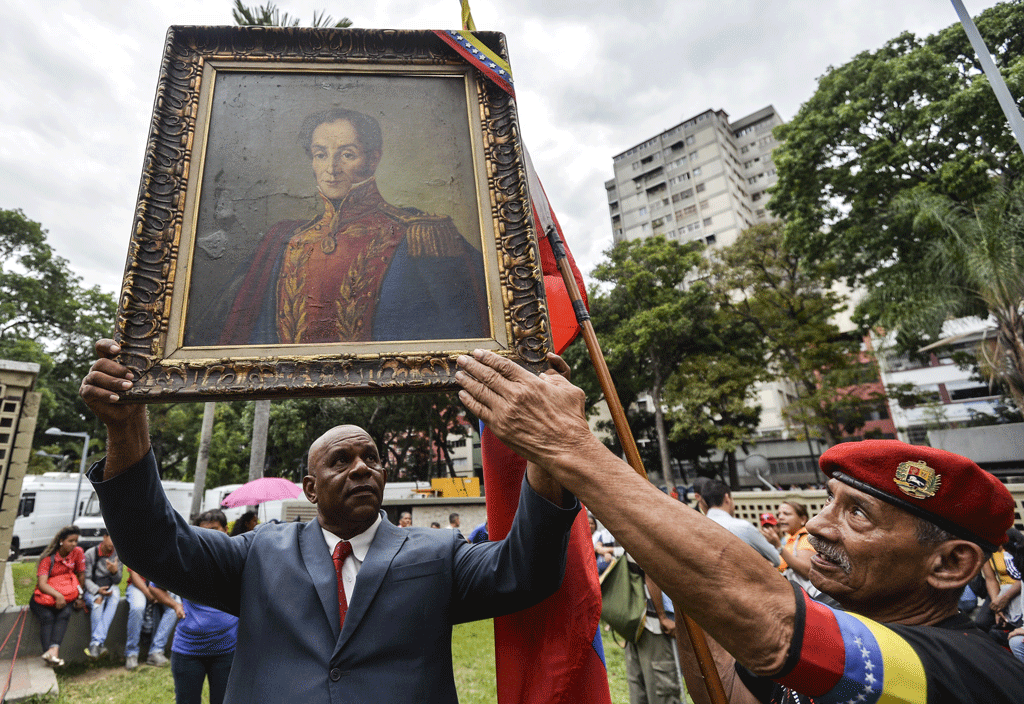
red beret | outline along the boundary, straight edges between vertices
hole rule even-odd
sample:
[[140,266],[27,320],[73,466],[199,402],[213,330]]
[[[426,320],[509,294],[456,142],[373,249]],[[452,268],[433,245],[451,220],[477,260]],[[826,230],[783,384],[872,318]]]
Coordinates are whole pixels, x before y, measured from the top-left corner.
[[888,502],[924,519],[957,536],[977,543],[987,550],[996,550],[1005,542],[1007,529],[1013,525],[1015,501],[1002,482],[970,460],[954,453],[930,447],[910,445],[896,440],[865,440],[839,444],[829,449],[820,457],[819,464],[826,475]]

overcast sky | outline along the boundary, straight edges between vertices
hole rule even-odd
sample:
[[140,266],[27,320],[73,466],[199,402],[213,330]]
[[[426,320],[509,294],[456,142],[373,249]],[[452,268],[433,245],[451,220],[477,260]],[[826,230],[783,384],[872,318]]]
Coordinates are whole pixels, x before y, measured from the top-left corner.
[[[906,30],[925,36],[957,21],[950,0],[774,0],[667,0],[509,1],[472,0],[477,27],[506,33],[516,85],[521,132],[573,251],[585,272],[589,272],[612,242],[603,183],[612,176],[612,156],[708,108],[723,109],[735,120],[771,103],[788,120],[813,93],[817,78],[831,65],[840,64]],[[0,208],[19,208],[49,231],[50,242],[84,280],[112,292],[120,285],[166,29],[173,24],[231,24],[231,0],[54,0],[42,6],[37,0],[5,0],[0,33],[0,65],[4,66],[0,104]],[[320,0],[281,0],[278,7],[308,23],[314,11],[324,9],[336,19],[347,15],[357,27],[427,29],[459,28],[459,0],[352,0],[327,4]],[[972,16],[997,3],[990,0],[965,0]]]

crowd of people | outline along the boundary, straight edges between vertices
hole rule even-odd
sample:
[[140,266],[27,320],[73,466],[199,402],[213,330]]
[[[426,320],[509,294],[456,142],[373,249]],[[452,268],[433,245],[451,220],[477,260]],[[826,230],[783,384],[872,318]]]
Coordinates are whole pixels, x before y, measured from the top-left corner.
[[[449,517],[449,530],[424,530],[390,523],[381,508],[387,472],[370,434],[355,426],[334,427],[310,445],[303,493],[318,509],[311,522],[269,525],[234,538],[219,531],[178,522],[159,484],[144,405],[119,403],[119,392],[132,386],[133,374],[117,362],[118,345],[101,340],[98,359],[83,382],[81,395],[108,429],[107,457],[88,472],[122,559],[183,599],[238,618],[232,666],[225,685],[225,701],[423,700],[455,703],[450,641],[453,622],[507,615],[538,603],[557,590],[564,573],[569,532],[583,501],[591,512],[595,563],[625,551],[643,573],[649,613],[626,656],[633,702],[681,701],[680,673],[695,704],[709,701],[692,651],[676,622],[684,615],[705,630],[715,665],[732,702],[889,701],[920,702],[1018,702],[1024,699],[1024,666],[980,624],[989,618],[1016,653],[1024,644],[1024,627],[1019,622],[1020,582],[1013,534],[1014,500],[1003,484],[968,459],[942,450],[890,441],[840,443],[820,456],[829,499],[814,518],[797,500],[787,500],[752,524],[737,518],[729,488],[711,479],[694,487],[692,508],[658,490],[593,437],[583,412],[583,392],[563,378],[565,363],[551,355],[552,370],[536,376],[502,357],[482,350],[458,358],[460,399],[505,445],[527,461],[517,513],[506,539],[471,545],[459,533],[459,516]],[[67,599],[50,582],[64,573],[84,579],[85,559],[76,555],[75,536],[58,536],[39,568],[40,590],[54,598],[47,640],[54,640]],[[972,620],[961,608],[973,592],[982,602]],[[194,678],[219,676],[205,666],[189,668]],[[201,657],[224,655],[219,645]]]
[[[170,664],[175,686],[176,704],[201,704],[204,681],[209,680],[210,704],[220,704],[223,700],[233,655],[237,628],[237,618],[221,611],[181,598],[123,565],[109,533],[101,528],[101,542],[85,551],[79,545],[80,529],[72,524],[61,529],[43,551],[37,565],[37,583],[28,608],[39,620],[42,660],[56,668],[66,664],[59,651],[73,610],[87,611],[90,619],[90,640],[84,654],[91,659],[99,659],[108,653],[106,642],[121,598],[120,588],[127,572],[125,597],[128,607],[124,652],[126,670],[137,669],[142,634],[151,634],[146,664],[157,667]],[[193,526],[228,534],[229,522],[221,510],[209,510],[195,517]],[[240,535],[254,529],[258,523],[255,511],[248,511],[235,521],[231,535]],[[171,645],[171,658],[165,656],[169,641]]]

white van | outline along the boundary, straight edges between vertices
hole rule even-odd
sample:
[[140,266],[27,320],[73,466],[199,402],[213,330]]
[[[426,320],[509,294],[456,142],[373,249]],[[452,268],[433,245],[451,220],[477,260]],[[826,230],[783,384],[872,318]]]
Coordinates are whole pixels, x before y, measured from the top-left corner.
[[[23,552],[41,552],[62,527],[73,523],[76,512],[74,504],[79,485],[79,473],[48,472],[41,475],[26,475],[23,480],[18,510],[13,529],[10,558],[15,559]],[[79,510],[84,508],[92,491],[91,484],[83,476],[79,498]]]
[[[92,492],[76,522],[81,531],[79,545],[86,549],[101,542],[100,532],[105,526],[102,517],[96,492]],[[194,487],[193,482],[175,481],[162,481],[163,488],[173,508],[188,521],[191,509],[192,495]]]

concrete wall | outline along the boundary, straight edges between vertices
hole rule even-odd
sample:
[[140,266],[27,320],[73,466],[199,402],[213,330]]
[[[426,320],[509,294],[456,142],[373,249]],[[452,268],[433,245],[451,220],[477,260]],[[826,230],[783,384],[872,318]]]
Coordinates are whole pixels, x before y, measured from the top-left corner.
[[965,456],[980,464],[1024,459],[1024,423],[1014,423],[985,426],[927,431],[932,446]]
[[[13,655],[20,630],[21,636],[17,659],[21,660],[27,657],[37,658],[44,652],[40,642],[38,619],[26,607],[16,606],[4,608],[0,613],[0,642],[10,633],[23,609],[27,612],[23,629],[15,629],[6,646],[0,652],[0,659],[9,660]],[[75,611],[72,615],[60,651],[60,657],[68,663],[87,661],[85,650],[89,644],[91,628],[88,614],[82,611]],[[116,661],[123,660],[125,647],[128,604],[123,597],[119,604],[105,644],[112,658]],[[151,634],[143,634],[140,643],[140,662],[144,662],[147,656]],[[169,656],[173,637],[168,642],[165,654]]]
[[[0,360],[0,557],[6,562],[9,553],[14,524],[19,505],[22,482],[28,465],[41,397],[40,393],[31,391],[40,368],[38,364]],[[13,599],[9,591],[4,590],[0,595],[0,607],[13,605]]]

